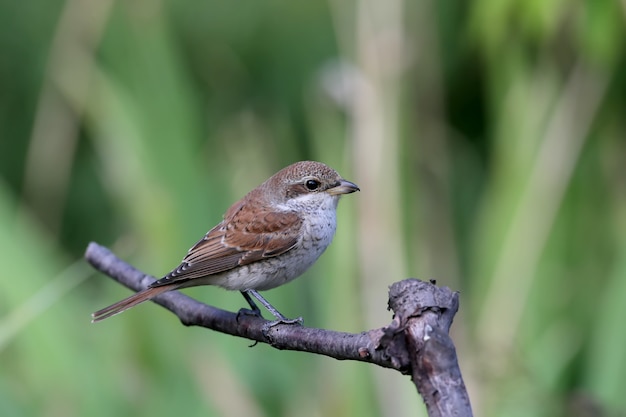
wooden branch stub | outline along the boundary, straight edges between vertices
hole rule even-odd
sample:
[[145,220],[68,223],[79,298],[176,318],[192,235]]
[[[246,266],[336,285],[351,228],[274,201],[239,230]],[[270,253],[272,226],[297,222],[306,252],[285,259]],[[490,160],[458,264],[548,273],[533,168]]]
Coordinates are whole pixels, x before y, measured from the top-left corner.
[[395,360],[403,362],[408,360],[412,379],[425,402],[430,417],[457,416],[472,416],[471,406],[459,368],[454,345],[448,334],[453,318],[459,307],[458,294],[445,287],[441,288],[431,283],[413,279],[409,279],[393,284],[390,289],[389,306],[395,313],[393,324],[385,329],[385,336],[394,340],[397,345],[399,338],[403,338],[407,349]]

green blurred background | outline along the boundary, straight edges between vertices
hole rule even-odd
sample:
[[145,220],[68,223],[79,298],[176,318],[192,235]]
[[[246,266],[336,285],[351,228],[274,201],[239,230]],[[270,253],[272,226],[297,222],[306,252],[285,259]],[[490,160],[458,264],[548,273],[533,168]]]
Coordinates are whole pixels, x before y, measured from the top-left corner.
[[[150,303],[94,326],[88,314],[129,294],[126,289],[88,267],[80,258],[89,240],[97,241],[154,276],[168,272],[234,201],[283,166],[303,158],[324,161],[361,186],[362,192],[345,198],[339,208],[339,226],[334,245],[301,280],[265,294],[286,316],[304,316],[306,325],[353,332],[386,325],[392,319],[386,307],[388,285],[405,277],[433,278],[461,293],[461,308],[452,331],[476,416],[555,416],[626,415],[626,154],[626,4],[623,0],[325,1],[240,0],[28,1],[0,0],[0,416],[403,416],[426,415],[409,379],[393,371],[294,352],[282,352],[202,329],[184,327],[168,312]],[[202,287],[189,292],[207,303],[235,311],[245,304],[240,294]]]

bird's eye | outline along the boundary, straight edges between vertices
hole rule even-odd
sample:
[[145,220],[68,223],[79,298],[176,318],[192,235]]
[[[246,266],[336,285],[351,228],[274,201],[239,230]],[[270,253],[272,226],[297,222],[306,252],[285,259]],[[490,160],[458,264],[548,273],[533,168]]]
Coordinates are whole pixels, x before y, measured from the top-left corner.
[[321,184],[320,181],[314,179],[310,179],[305,182],[305,186],[308,190],[313,191],[317,189],[318,189]]

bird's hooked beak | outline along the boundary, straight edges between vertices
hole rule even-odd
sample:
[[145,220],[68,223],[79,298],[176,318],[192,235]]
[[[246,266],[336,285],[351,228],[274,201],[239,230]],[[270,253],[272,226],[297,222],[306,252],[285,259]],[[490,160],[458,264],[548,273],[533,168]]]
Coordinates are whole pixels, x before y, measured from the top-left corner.
[[341,179],[337,185],[327,190],[330,195],[340,195],[352,193],[360,190],[360,188],[355,184],[345,179]]

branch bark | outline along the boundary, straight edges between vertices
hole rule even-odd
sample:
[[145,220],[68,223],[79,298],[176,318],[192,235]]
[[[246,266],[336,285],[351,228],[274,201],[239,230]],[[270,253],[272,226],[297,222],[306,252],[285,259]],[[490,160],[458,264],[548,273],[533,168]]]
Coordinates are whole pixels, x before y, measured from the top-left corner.
[[[423,398],[430,417],[459,416],[472,416],[471,408],[458,365],[454,346],[447,333],[458,308],[458,293],[415,279],[406,279],[390,286],[389,309],[394,310],[394,318],[389,326],[356,334],[307,327],[291,324],[281,324],[270,326],[271,322],[256,316],[225,311],[202,303],[178,292],[165,293],[151,300],[175,314],[185,326],[199,326],[262,343],[266,343],[277,349],[301,351],[319,354],[342,360],[353,360],[371,363],[382,367],[394,369],[404,374],[409,374]],[[106,248],[92,242],[87,247],[85,258],[94,268],[134,291],[145,289],[155,278],[136,269],[118,258]]]

